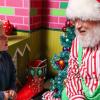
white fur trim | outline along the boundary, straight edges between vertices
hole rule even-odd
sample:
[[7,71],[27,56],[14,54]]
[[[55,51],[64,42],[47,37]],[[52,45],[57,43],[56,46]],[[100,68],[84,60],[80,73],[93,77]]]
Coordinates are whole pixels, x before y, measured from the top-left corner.
[[66,13],[68,18],[72,19],[79,18],[85,20],[100,20],[100,3],[99,3],[95,0],[69,0],[68,9],[67,7]]

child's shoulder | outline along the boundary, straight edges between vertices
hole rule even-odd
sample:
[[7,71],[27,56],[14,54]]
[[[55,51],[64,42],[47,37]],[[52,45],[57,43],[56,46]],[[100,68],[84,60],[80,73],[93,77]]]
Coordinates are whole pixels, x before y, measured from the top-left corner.
[[4,56],[11,57],[9,53],[7,52],[9,51],[0,51],[0,55]]

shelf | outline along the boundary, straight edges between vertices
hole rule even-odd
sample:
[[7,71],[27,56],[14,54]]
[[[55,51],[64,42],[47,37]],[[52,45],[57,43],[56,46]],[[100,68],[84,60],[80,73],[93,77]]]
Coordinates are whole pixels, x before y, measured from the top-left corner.
[[12,36],[8,36],[8,46],[10,46],[24,40],[29,38],[29,36],[22,36],[14,35]]

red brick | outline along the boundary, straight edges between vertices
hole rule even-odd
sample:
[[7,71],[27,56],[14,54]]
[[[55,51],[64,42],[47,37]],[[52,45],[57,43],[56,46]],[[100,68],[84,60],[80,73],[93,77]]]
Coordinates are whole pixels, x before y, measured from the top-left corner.
[[59,2],[49,2],[48,6],[51,8],[59,8]]
[[16,8],[15,11],[15,15],[28,16],[29,16],[29,9],[22,9]]
[[53,22],[58,23],[58,17],[50,16],[48,16],[48,20],[49,22]]
[[50,15],[50,9],[43,9],[43,15]]
[[31,1],[31,3],[30,3],[32,8],[42,8],[42,0],[40,1],[33,1],[35,0]]
[[34,18],[33,16],[32,23],[35,23],[38,22],[36,23],[41,22],[41,17],[39,16],[35,16]]
[[49,23],[45,22],[42,22],[42,26],[46,28],[49,28]]
[[23,0],[6,0],[6,6],[10,6],[17,7],[23,7]]
[[4,15],[0,15],[0,19],[3,20],[5,20],[5,16]]
[[[57,1],[62,2],[63,1],[64,2],[65,1],[65,2],[70,0],[57,0]],[[54,1],[54,0],[50,0],[50,1]],[[55,1],[56,1],[56,0]]]
[[21,23],[22,25],[23,21],[23,17],[11,16],[7,16],[7,18],[10,22],[15,23]]
[[30,19],[30,24],[34,23],[33,22],[33,16],[31,16]]
[[44,22],[53,22],[58,23],[58,17],[52,16],[44,16],[43,19]]
[[30,18],[28,17],[24,17],[24,24],[28,24],[29,26],[30,22]]
[[67,19],[65,18],[67,17],[59,17],[59,23],[65,23]]
[[48,0],[46,1],[44,1],[43,6],[45,8],[59,8],[59,3],[61,2],[56,2]]
[[30,27],[26,25],[15,24],[15,28],[18,30],[20,30],[29,31],[30,29]]
[[30,6],[30,0],[24,0],[24,6],[25,8],[29,8]]
[[4,0],[0,0],[0,6],[4,6]]
[[41,27],[41,24],[39,23],[35,23],[37,24],[34,24],[30,26],[30,30],[32,30],[37,29]]
[[38,9],[38,15],[42,15],[43,11],[42,9]]
[[58,29],[62,29],[63,25],[64,24],[61,24],[49,23],[49,28]]
[[35,23],[41,23],[41,16],[33,16],[31,17],[30,18],[30,23],[31,25]]

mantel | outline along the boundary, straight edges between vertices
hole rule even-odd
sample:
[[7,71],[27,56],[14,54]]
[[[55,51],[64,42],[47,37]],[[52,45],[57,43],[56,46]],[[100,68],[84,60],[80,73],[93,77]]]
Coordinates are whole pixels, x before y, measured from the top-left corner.
[[22,36],[18,35],[14,35],[12,36],[8,36],[8,46],[10,46],[22,41],[29,38],[29,36]]

